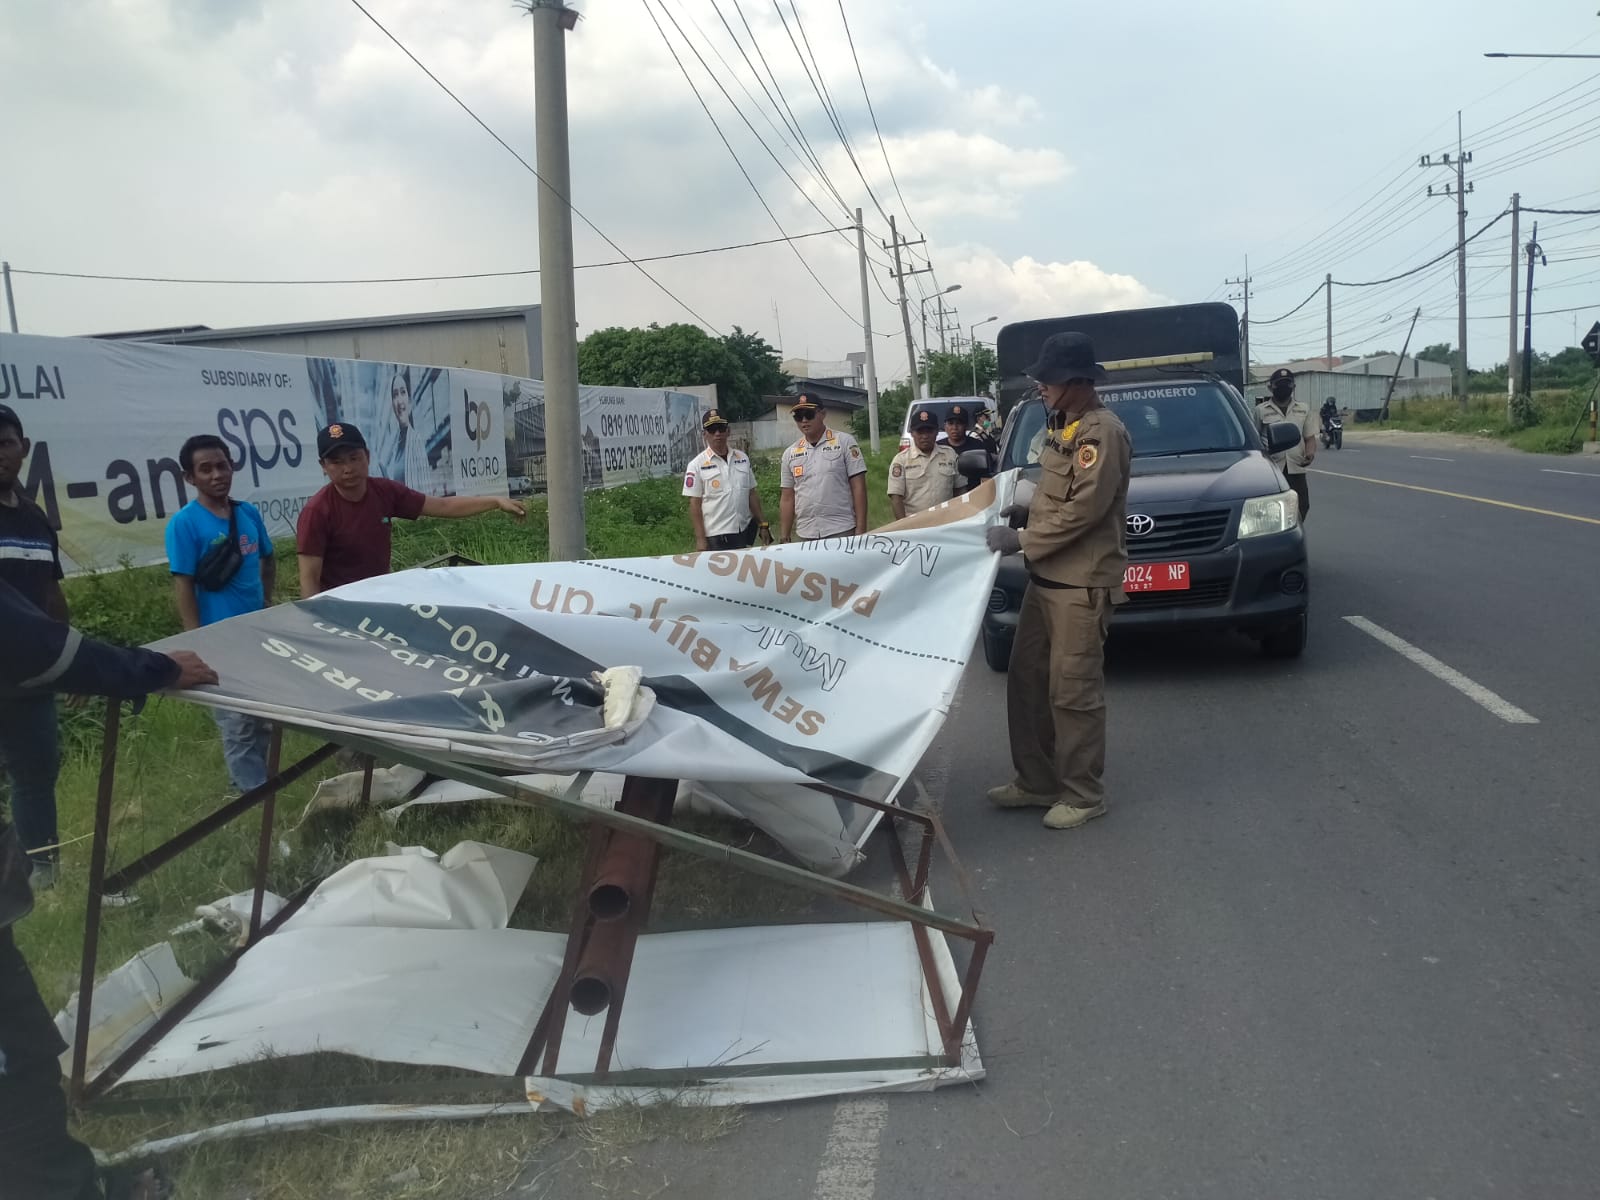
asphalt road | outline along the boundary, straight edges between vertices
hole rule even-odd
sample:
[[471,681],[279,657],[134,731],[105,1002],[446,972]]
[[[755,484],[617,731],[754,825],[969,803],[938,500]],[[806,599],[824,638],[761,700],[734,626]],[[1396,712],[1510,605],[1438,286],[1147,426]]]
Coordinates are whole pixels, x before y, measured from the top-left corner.
[[[981,790],[1008,777],[1002,680],[975,654],[944,740],[923,765],[998,933],[975,1014],[988,1080],[935,1093],[751,1110],[739,1131],[712,1144],[642,1146],[604,1194],[734,1200],[909,1200],[922,1197],[1091,1198],[1588,1198],[1600,1191],[1600,670],[1600,461],[1351,442],[1349,450],[1320,456],[1311,485],[1312,626],[1306,657],[1288,664],[1263,661],[1248,642],[1225,637],[1114,642],[1109,672],[1111,813],[1077,832],[1049,833],[1034,812],[987,811]],[[1351,622],[1355,615],[1490,692],[1467,695]],[[581,1195],[582,1180],[554,1177],[548,1195]]]

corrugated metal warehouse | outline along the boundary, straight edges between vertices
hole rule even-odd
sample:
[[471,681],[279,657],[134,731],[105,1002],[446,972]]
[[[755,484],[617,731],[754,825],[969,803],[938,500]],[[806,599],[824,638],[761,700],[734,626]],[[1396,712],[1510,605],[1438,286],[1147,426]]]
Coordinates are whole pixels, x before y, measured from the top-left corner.
[[94,335],[108,339],[194,345],[215,348],[468,368],[525,378],[542,379],[542,364],[540,308],[536,306],[474,309],[227,329],[200,326]]

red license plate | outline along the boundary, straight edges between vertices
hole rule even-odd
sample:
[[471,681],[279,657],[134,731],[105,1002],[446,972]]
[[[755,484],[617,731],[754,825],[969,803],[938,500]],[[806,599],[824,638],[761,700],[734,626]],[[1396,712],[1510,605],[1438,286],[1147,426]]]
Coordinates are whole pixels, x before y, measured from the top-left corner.
[[1185,562],[1166,562],[1162,563],[1130,563],[1125,570],[1124,591],[1129,592],[1188,590],[1191,586],[1189,564]]

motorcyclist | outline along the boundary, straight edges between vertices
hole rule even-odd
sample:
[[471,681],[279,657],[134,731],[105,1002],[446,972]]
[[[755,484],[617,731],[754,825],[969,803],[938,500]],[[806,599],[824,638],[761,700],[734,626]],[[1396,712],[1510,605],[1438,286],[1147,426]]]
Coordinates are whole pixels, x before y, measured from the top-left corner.
[[1338,406],[1335,398],[1330,396],[1325,401],[1320,410],[1320,416],[1324,431],[1328,429],[1330,421],[1338,416]]

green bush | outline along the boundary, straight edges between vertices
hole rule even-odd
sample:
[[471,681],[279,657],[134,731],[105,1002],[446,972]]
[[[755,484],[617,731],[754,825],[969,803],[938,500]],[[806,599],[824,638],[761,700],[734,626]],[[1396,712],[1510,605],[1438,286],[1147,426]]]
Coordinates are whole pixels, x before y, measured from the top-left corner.
[[1512,430],[1525,430],[1541,423],[1542,414],[1529,395],[1519,394],[1511,399],[1508,409],[1508,422]]

